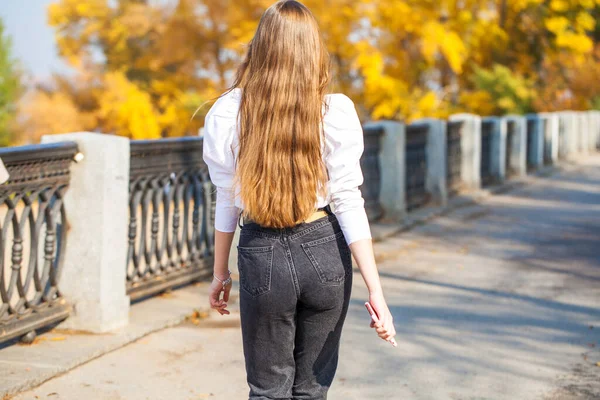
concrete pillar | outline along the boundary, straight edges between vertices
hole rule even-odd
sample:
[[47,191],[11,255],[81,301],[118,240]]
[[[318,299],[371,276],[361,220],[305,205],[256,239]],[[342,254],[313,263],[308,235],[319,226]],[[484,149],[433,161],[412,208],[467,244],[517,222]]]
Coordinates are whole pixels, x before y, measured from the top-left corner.
[[42,143],[69,141],[77,142],[80,151],[85,158],[71,167],[71,178],[70,187],[66,194],[65,201],[68,205],[69,244],[66,248],[61,280],[61,290],[66,299],[74,306],[73,315],[65,321],[64,327],[100,333],[114,330],[127,324],[130,302],[126,291],[127,230],[129,195],[129,139],[117,136],[83,132],[77,133],[42,136]]
[[405,159],[406,137],[405,124],[394,121],[379,121],[365,124],[364,128],[371,127],[382,127],[384,132],[381,143],[380,163],[381,177],[380,203],[383,209],[385,220],[399,222],[407,215],[405,184]]
[[541,113],[537,116],[543,121],[544,149],[544,157],[549,159],[552,164],[556,164],[558,160],[559,150],[559,121],[557,113]]
[[536,114],[529,114],[526,116],[527,122],[527,137],[532,136],[531,140],[528,142],[532,145],[527,148],[527,157],[531,162],[531,167],[536,168],[543,166],[544,162],[544,128],[545,122],[541,117]]
[[440,206],[446,206],[448,197],[447,182],[447,165],[446,161],[447,153],[447,141],[446,122],[438,119],[427,118],[418,120],[413,123],[418,124],[424,124],[428,126],[428,133],[426,149],[427,159],[427,170],[425,186],[427,191],[431,196],[433,203]]
[[[509,115],[502,118],[502,123],[505,127],[506,131],[506,144],[507,148],[506,152],[508,159],[506,162],[511,171],[514,176],[522,176],[526,174],[526,155],[527,141],[526,134],[527,126],[525,117],[516,115]],[[510,123],[514,124],[513,139],[509,137],[511,133],[508,129]]]
[[594,139],[594,120],[592,112],[588,111],[587,111],[585,112],[584,112],[587,123],[587,140],[585,145],[587,150],[587,152],[593,152],[594,150],[594,145],[593,147]]
[[599,133],[598,132],[598,128],[599,130],[600,126],[598,126],[598,121],[596,115],[597,111],[590,110],[592,111],[587,111],[590,124],[590,134],[589,138],[590,140],[589,147],[590,151],[596,151],[596,142],[598,138]]
[[559,156],[562,158],[566,158],[573,157],[577,152],[578,145],[575,115],[575,113],[571,111],[563,111],[557,113],[559,120]]
[[600,111],[594,111],[593,110],[585,112],[587,120],[588,128],[588,139],[587,146],[588,152],[593,152],[597,151],[596,147],[596,143],[600,134],[600,127],[598,118],[598,114],[600,114]]
[[488,156],[490,161],[490,173],[495,182],[503,182],[506,178],[506,153],[507,155],[506,125],[502,123],[502,118],[498,117],[487,117],[483,119],[482,123],[490,126],[491,131],[490,148]]
[[4,164],[0,158],[0,184],[2,184],[9,180],[9,174]]
[[589,125],[587,116],[587,112],[577,112],[577,116],[579,132],[578,137],[579,137],[578,146],[578,152],[580,153],[587,154],[589,151]]
[[592,115],[592,142],[593,150],[597,152],[600,148],[600,111],[595,110],[590,112]]
[[464,130],[461,136],[461,151],[462,155],[461,176],[465,188],[473,190],[478,190],[481,186],[480,166],[481,160],[481,117],[471,114],[457,114],[450,116],[449,121],[464,121]]
[[580,126],[579,113],[574,111],[572,113],[572,121],[573,127],[572,136],[571,141],[572,139],[573,153],[574,154],[579,154],[580,152],[580,143],[581,139],[580,130]]

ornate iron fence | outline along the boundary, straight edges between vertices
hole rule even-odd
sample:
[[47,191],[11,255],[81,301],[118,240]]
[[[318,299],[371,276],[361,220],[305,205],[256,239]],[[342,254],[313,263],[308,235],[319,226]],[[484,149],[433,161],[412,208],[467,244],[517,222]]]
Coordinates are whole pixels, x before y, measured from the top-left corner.
[[494,178],[492,174],[491,161],[492,138],[494,127],[494,121],[483,121],[481,128],[481,161],[480,168],[481,182],[482,186],[488,186],[494,182]]
[[534,157],[535,157],[534,148],[534,141],[536,136],[536,132],[542,120],[536,119],[528,119],[526,127],[526,162],[527,170],[530,171],[534,170],[536,167],[534,163],[535,162]]
[[512,151],[514,146],[514,142],[516,139],[516,132],[515,132],[517,125],[514,121],[507,121],[506,132],[506,150],[505,165],[506,177],[510,177],[515,172],[511,165]]
[[212,268],[214,236],[214,206],[216,199],[214,187],[210,181],[207,168],[202,158],[202,139],[195,137],[131,142],[129,240],[127,263],[127,290],[132,300],[158,293],[167,289],[194,281],[209,276]]
[[52,144],[5,148],[0,149],[0,157],[5,164],[10,175],[9,181],[0,186],[0,235],[0,342],[4,342],[65,319],[70,314],[70,306],[61,295],[59,284],[68,229],[64,197],[69,185],[71,163],[77,151],[76,143]]
[[447,181],[448,193],[451,195],[455,194],[460,190],[461,184],[461,168],[462,160],[461,137],[464,125],[464,121],[449,121],[447,125],[447,154],[446,158],[447,166]]
[[360,187],[365,203],[366,210],[369,220],[374,221],[378,220],[383,215],[383,210],[380,203],[381,177],[381,173],[379,160],[379,156],[381,149],[381,140],[384,133],[383,127],[368,127],[364,129],[364,151],[360,162],[364,177],[364,183]]
[[406,186],[407,208],[409,211],[423,206],[429,202],[429,196],[426,190],[425,186],[427,163],[426,150],[428,127],[426,124],[411,124],[406,127]]

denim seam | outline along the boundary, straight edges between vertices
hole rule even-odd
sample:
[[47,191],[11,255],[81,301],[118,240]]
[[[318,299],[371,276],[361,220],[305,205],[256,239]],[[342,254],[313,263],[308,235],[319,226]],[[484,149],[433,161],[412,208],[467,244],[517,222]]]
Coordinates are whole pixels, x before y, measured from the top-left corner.
[[[291,234],[283,231],[283,235],[287,235],[291,241],[312,232],[315,230],[332,223],[334,220],[334,214],[329,214],[307,224],[313,224],[315,225],[310,225],[306,228],[302,228],[302,231]],[[247,235],[259,237],[275,239],[279,239],[282,235],[282,233],[271,232],[267,232],[257,229],[250,228],[244,225],[240,231],[240,235]]]
[[240,231],[240,235],[246,235],[250,236],[267,238],[274,239],[278,239],[281,235],[278,233],[272,233],[264,232],[259,230],[248,228],[245,229]]
[[238,246],[240,245],[237,246],[238,251],[242,250],[241,251],[249,253],[257,253],[270,251],[274,249],[274,246],[270,245],[269,246],[251,247]]
[[344,232],[340,231],[331,235],[318,239],[301,244],[302,248],[314,247],[314,246],[330,242],[336,240],[342,236]]
[[329,218],[330,217],[321,217],[323,218],[327,218],[326,220],[319,222],[314,225],[294,234],[291,234],[289,237],[292,241],[298,238],[308,234],[332,222]]
[[300,296],[300,290],[299,283],[296,270],[293,261],[292,257],[291,250],[289,247],[289,243],[286,242],[288,241],[283,240],[283,244],[285,249],[287,262],[294,285],[294,288],[298,299]]

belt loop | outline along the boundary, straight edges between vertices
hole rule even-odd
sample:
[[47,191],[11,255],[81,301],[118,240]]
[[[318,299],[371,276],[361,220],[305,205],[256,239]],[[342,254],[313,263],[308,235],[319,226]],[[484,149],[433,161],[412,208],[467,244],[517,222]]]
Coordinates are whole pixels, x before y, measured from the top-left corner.
[[243,225],[240,224],[242,220],[241,215],[242,217],[242,210],[240,210],[238,216],[238,222],[237,220],[238,225],[240,228],[241,230],[243,226]]

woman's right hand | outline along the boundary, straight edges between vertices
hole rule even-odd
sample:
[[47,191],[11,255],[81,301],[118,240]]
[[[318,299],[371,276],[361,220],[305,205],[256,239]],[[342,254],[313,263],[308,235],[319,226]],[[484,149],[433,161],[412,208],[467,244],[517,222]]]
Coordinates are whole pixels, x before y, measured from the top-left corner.
[[372,320],[370,326],[375,329],[379,337],[395,345],[394,337],[396,333],[393,323],[393,318],[382,293],[375,293],[369,295],[369,302],[374,310],[379,321],[376,322]]

